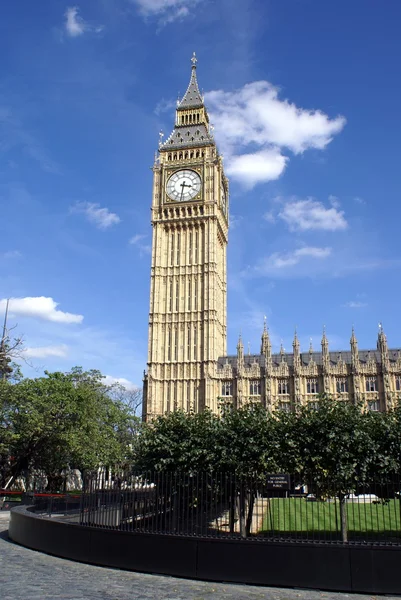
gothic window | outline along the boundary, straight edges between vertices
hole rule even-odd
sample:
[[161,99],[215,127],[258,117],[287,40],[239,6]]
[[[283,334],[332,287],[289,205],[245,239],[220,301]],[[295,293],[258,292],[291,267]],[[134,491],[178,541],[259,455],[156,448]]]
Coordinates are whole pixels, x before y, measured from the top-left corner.
[[196,151],[196,158],[199,158],[200,154],[199,151]]
[[193,159],[194,157],[194,153],[192,150],[190,153],[190,158]]
[[366,380],[366,391],[369,392],[374,392],[378,391],[377,378],[375,377],[368,377]]
[[186,150],[185,155],[185,159],[188,159],[188,153]]
[[170,386],[168,382],[167,385],[167,412],[170,412],[171,409],[170,404],[171,399],[170,396]]
[[286,380],[279,380],[278,383],[278,394],[287,394],[289,393],[288,388],[288,381]]
[[184,124],[184,116],[182,116],[181,119],[181,123]]
[[191,328],[192,327],[188,326],[187,333],[187,360],[190,360],[191,358]]
[[192,283],[190,279],[188,282],[188,310],[191,310],[191,293]]
[[259,380],[254,380],[249,382],[249,394],[252,395],[260,395],[261,391],[261,384]]
[[278,407],[280,411],[287,412],[291,412],[291,406],[290,402],[279,402]]
[[181,151],[179,154],[179,159],[183,159],[183,154]]
[[170,262],[172,266],[174,263],[174,231],[171,235],[171,245],[170,258]]
[[194,310],[198,310],[197,299],[198,301],[198,281],[199,280],[195,279],[194,286]]
[[222,396],[232,396],[232,382],[230,381],[223,381],[222,384]]
[[169,153],[168,156],[168,160],[171,161],[172,157],[171,153]]
[[169,311],[172,312],[173,302],[173,282],[171,279],[169,287]]
[[[175,153],[173,158],[175,159],[173,160],[177,160],[177,153]],[[173,142],[174,141],[170,142],[173,143]]]
[[174,398],[174,410],[178,409],[177,408],[177,383],[172,382]]
[[316,378],[312,378],[314,379],[308,379],[307,382],[307,394],[315,394],[319,393],[318,390],[318,382]]
[[348,391],[348,383],[347,379],[343,378],[339,379],[337,379],[336,386],[337,393],[347,393]]
[[171,329],[169,329],[168,332],[168,341],[167,345],[168,353],[167,351],[168,357],[167,356],[168,361],[171,361]]
[[176,285],[176,292],[175,305],[175,309],[178,313],[179,309],[179,281],[177,278]]
[[188,380],[187,385],[187,395],[188,411],[190,408],[190,383]]
[[180,233],[177,233],[177,249],[176,260],[176,264],[179,265],[180,263]]
[[375,412],[379,411],[379,401],[377,400],[373,400],[375,401],[369,401],[368,403],[368,407],[369,411]]
[[401,391],[401,376],[397,376],[395,380],[395,387],[397,391]]
[[193,235],[192,230],[189,234],[189,264],[192,264],[192,251]]
[[197,121],[199,124],[200,120],[200,116],[198,112],[197,117]]
[[194,356],[194,360],[197,360],[197,330],[196,326],[194,327],[193,342]]
[[177,361],[178,361],[178,330],[179,329],[175,328],[174,337],[174,360]]
[[195,236],[195,264],[199,263],[198,262],[198,251],[199,237],[199,233],[200,232],[196,231]]

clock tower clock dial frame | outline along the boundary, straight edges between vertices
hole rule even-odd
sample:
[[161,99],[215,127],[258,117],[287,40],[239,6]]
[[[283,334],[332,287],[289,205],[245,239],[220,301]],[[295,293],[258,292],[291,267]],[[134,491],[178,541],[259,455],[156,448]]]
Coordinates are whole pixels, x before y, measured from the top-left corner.
[[152,227],[153,231],[148,348],[148,369],[144,382],[143,418],[147,420],[174,410],[181,410],[198,412],[207,407],[216,412],[218,393],[215,377],[218,358],[226,354],[226,304],[227,284],[226,253],[228,237],[228,181],[224,174],[223,162],[214,141],[207,111],[197,82],[196,57],[193,55],[190,83],[184,96],[177,104],[175,126],[169,137],[160,142],[153,169]]

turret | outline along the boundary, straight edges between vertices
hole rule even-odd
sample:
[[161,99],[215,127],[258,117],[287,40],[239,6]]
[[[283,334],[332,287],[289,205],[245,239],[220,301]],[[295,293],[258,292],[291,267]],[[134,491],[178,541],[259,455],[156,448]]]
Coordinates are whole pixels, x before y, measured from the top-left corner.
[[387,371],[389,364],[389,355],[388,350],[387,339],[383,329],[381,322],[379,325],[378,339],[377,344],[377,348],[380,352],[381,356],[381,360],[383,371]]
[[261,339],[261,354],[265,357],[266,363],[266,367],[269,369],[272,365],[272,361],[271,344],[268,329],[266,325],[266,317],[264,323],[264,327]]
[[324,371],[328,372],[330,363],[329,354],[329,347],[328,340],[326,336],[325,326],[323,329],[323,334],[321,342],[322,350],[322,362]]
[[298,371],[301,365],[300,352],[300,345],[299,340],[297,334],[297,330],[295,329],[293,344],[293,357],[294,371]]
[[359,366],[359,356],[358,345],[357,340],[355,334],[354,327],[352,327],[352,333],[350,341],[351,349],[351,360],[352,370],[354,371],[358,370]]
[[237,348],[237,367],[238,371],[242,370],[244,366],[244,348],[241,335],[240,333]]

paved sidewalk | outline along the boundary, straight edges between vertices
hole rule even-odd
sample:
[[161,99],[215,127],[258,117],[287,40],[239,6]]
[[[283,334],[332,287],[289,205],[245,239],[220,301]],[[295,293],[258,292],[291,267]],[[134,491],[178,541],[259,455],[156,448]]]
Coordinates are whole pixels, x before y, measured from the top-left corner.
[[[0,600],[194,600],[376,600],[377,596],[290,589],[266,588],[251,586],[201,582],[154,575],[148,575],[98,567],[74,562],[50,556],[21,547],[8,540],[7,532],[8,524],[8,513],[0,513]],[[389,600],[395,597],[385,596]]]

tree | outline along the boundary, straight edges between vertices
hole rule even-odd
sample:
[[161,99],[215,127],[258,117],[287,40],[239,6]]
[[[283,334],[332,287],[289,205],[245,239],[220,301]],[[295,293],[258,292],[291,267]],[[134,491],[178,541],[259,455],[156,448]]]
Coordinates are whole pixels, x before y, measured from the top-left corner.
[[79,368],[75,368],[69,373],[45,373],[45,377],[34,379],[25,379],[13,385],[5,383],[1,389],[1,437],[6,436],[9,460],[8,476],[11,483],[19,476],[26,475],[34,469],[43,471],[48,479],[48,489],[53,491],[61,488],[63,470],[69,467],[92,471],[102,466],[112,466],[130,462],[131,453],[131,430],[133,417],[127,407],[108,396],[107,387],[103,385],[101,372],[95,371],[86,372]]

